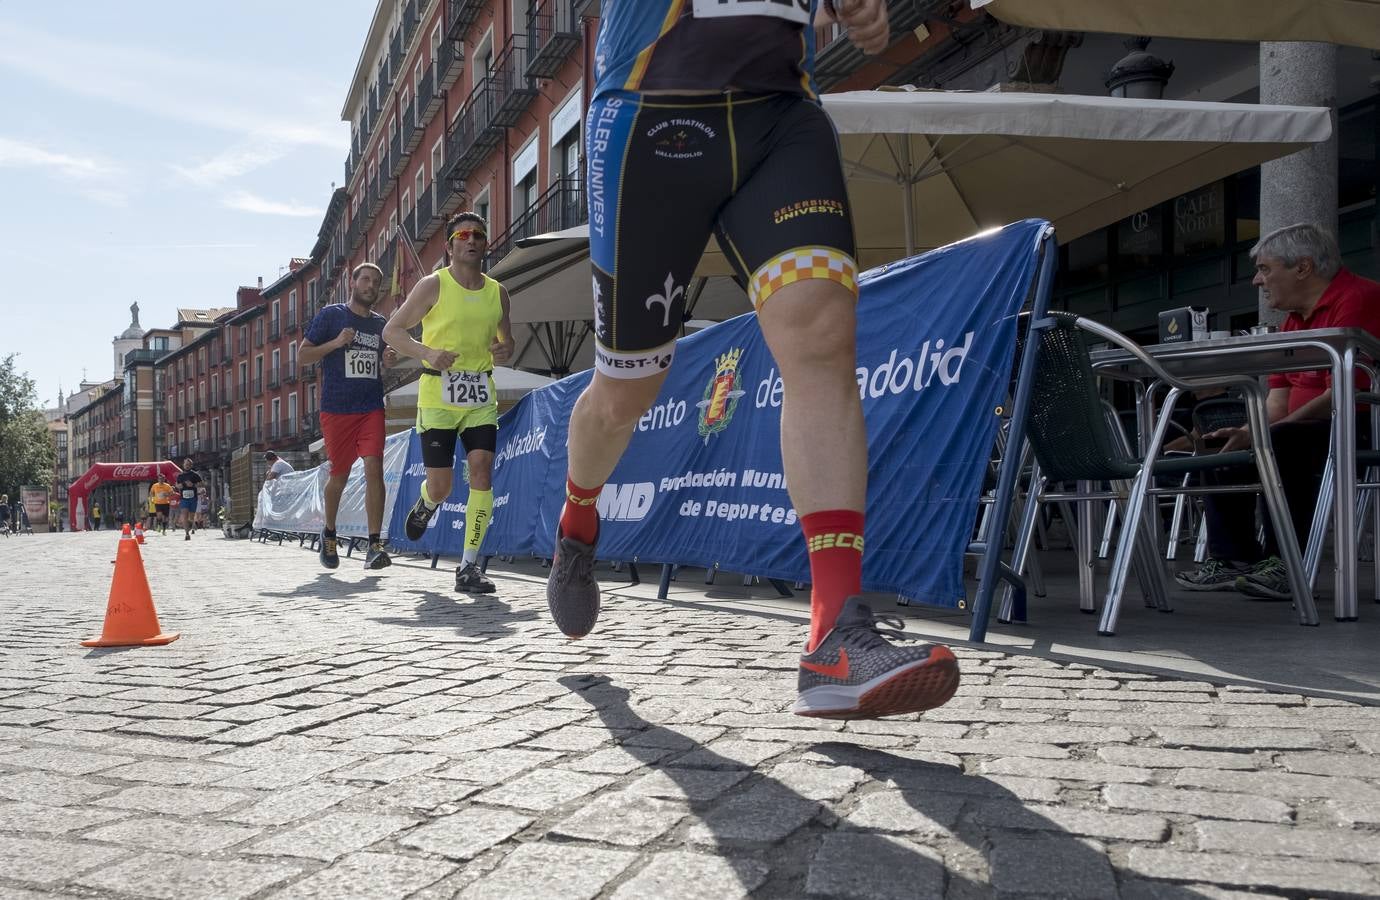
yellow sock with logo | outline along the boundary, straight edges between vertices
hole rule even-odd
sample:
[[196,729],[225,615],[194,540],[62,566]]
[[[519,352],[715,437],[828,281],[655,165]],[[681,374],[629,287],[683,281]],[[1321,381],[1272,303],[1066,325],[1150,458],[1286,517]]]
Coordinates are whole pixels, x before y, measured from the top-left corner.
[[861,593],[861,577],[864,516],[862,512],[847,510],[827,510],[801,516],[800,521],[806,540],[811,572],[811,629],[806,651],[812,651],[833,627],[848,597]]
[[492,517],[493,503],[493,490],[479,490],[470,488],[466,506],[465,530],[466,540],[464,558],[465,564],[477,562],[480,548]]
[[420,497],[423,503],[428,510],[434,509],[438,505],[440,501],[433,501],[431,498],[427,489],[427,483],[425,479],[421,482],[420,493]]

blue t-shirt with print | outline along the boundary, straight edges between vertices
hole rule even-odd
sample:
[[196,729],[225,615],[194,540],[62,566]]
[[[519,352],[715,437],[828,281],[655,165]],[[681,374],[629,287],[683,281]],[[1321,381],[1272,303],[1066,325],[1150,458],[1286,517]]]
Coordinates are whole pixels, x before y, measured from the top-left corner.
[[385,348],[381,333],[387,320],[376,312],[364,317],[354,314],[346,304],[333,304],[321,308],[306,330],[305,337],[308,342],[318,346],[331,342],[346,328],[353,328],[356,334],[350,345],[333,350],[322,359],[322,387],[321,410],[328,413],[355,414],[384,409],[382,355]]

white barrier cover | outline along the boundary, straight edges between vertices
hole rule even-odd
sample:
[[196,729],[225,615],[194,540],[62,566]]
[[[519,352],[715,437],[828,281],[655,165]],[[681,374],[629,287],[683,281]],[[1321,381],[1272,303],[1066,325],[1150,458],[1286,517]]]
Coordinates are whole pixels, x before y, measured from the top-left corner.
[[[324,526],[324,488],[329,476],[329,462],[312,469],[294,472],[264,483],[259,493],[253,524],[255,529],[308,533],[319,532]],[[362,460],[356,460],[350,471],[337,514],[337,535],[367,538],[368,530],[365,505],[366,486]],[[386,540],[399,485],[413,431],[409,430],[386,438],[383,460],[385,495],[382,535]]]

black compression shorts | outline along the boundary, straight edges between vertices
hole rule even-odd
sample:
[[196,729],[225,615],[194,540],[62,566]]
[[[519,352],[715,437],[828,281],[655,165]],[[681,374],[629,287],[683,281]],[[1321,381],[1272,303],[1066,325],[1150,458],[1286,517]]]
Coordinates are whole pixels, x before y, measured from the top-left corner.
[[497,425],[478,425],[458,432],[453,429],[429,429],[419,432],[424,466],[428,468],[452,468],[455,464],[455,453],[457,438],[467,454],[476,450],[495,451],[497,442]]
[[774,291],[793,282],[810,279],[832,279],[856,293],[855,244],[836,132],[825,111],[806,97],[782,94],[670,97],[611,92],[595,100],[588,114],[587,140],[591,251],[596,312],[596,369],[618,379],[646,377],[669,367],[682,323],[686,289],[712,233],[759,310]]

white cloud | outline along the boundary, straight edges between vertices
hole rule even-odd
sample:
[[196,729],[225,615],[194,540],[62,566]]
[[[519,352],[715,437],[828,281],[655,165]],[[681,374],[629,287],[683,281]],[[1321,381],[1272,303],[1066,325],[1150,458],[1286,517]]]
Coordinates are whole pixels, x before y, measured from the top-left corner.
[[257,214],[300,217],[319,217],[323,212],[320,208],[293,203],[268,200],[245,191],[238,191],[222,199],[223,205],[231,209]]
[[118,46],[0,23],[0,64],[82,96],[93,97],[176,121],[291,145],[311,145],[344,151],[348,145],[348,131],[326,99],[330,86],[316,84],[310,74],[242,63],[170,56],[147,48]]
[[194,166],[173,166],[174,171],[185,180],[203,187],[212,187],[241,176],[281,159],[291,151],[291,146],[279,141],[239,142],[209,159]]
[[114,166],[93,157],[77,156],[6,138],[0,136],[0,167],[27,168],[41,169],[60,179],[72,181],[101,179],[114,176],[118,171]]

